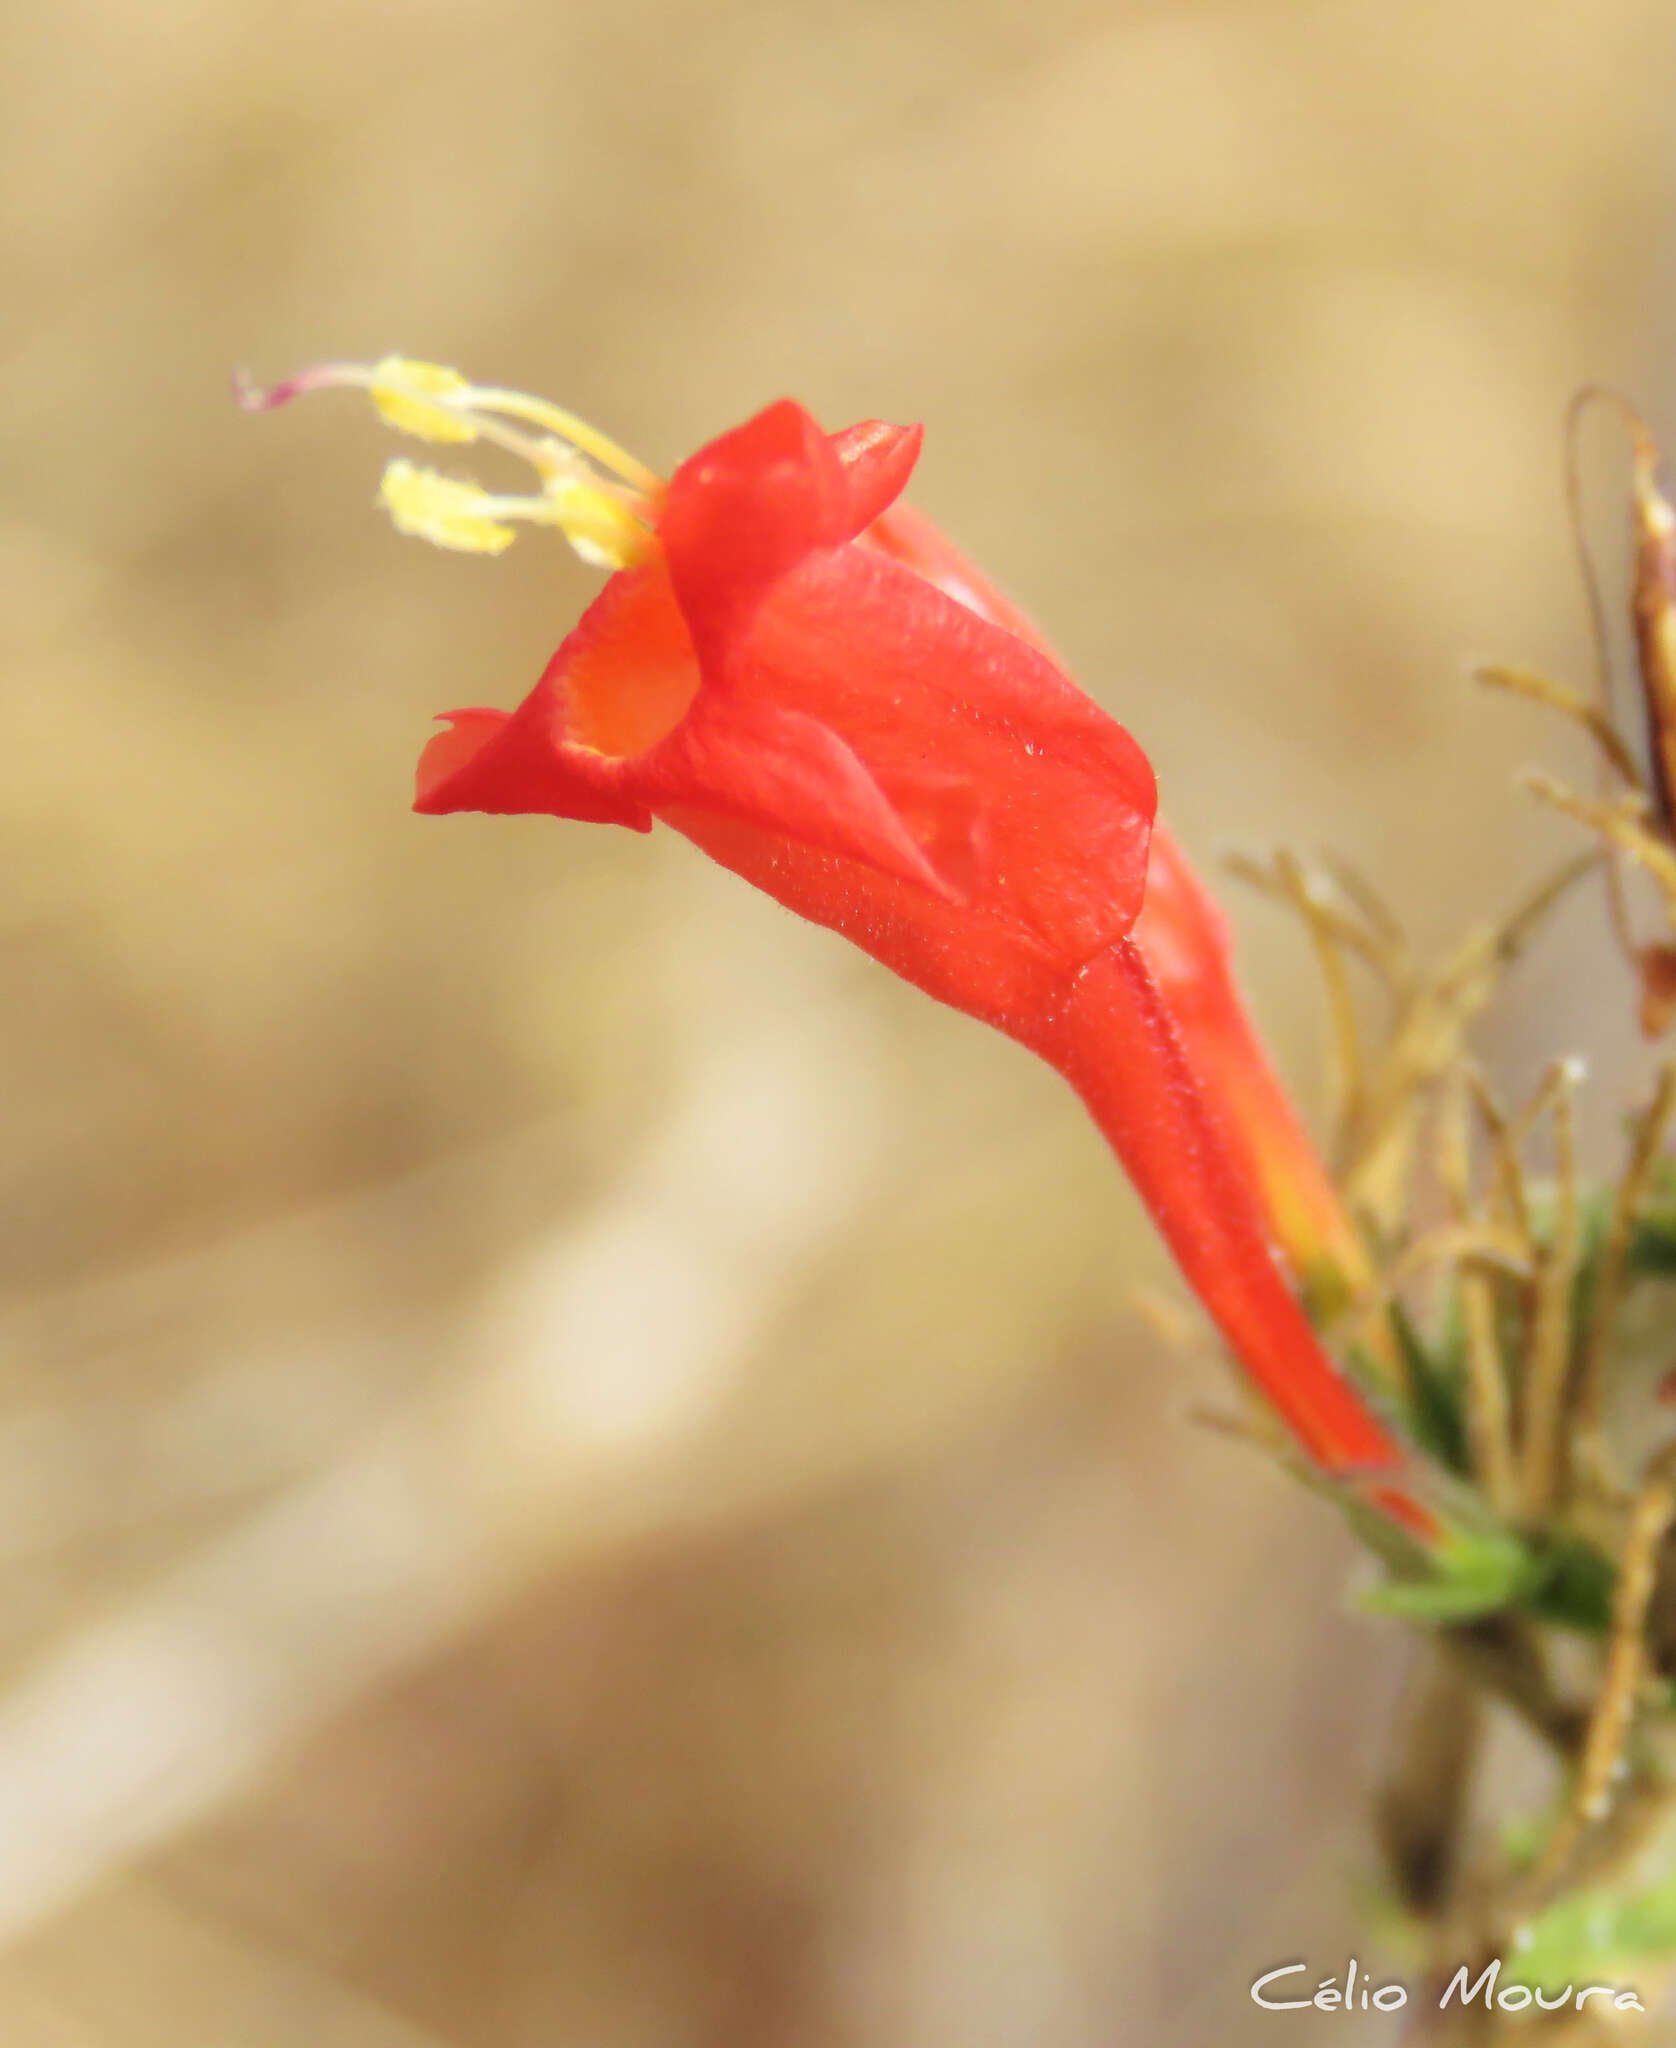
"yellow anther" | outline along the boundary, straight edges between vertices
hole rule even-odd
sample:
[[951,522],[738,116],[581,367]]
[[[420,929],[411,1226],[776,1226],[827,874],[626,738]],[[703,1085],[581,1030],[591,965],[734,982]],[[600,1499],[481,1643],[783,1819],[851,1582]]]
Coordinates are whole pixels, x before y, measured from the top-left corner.
[[373,403],[385,422],[403,432],[434,442],[471,442],[478,438],[479,428],[469,415],[433,401],[451,399],[463,407],[470,404],[473,389],[465,378],[451,368],[390,355],[372,367],[367,388]]
[[[547,479],[542,501],[550,508],[547,522],[558,526],[577,555],[592,566],[614,569],[627,568],[647,558],[655,547],[652,531],[621,498],[592,481],[577,475]],[[541,517],[532,509],[525,517]]]
[[598,568],[621,569],[646,558],[653,538],[631,509],[583,473],[556,475],[537,496],[494,495],[474,484],[398,458],[387,464],[379,494],[398,531],[461,552],[500,553],[516,538],[512,519],[558,528],[583,560]]
[[475,386],[453,368],[391,354],[372,366],[337,363],[318,365],[265,392],[238,380],[238,401],[249,410],[271,410],[306,392],[331,387],[363,388],[389,426],[434,443],[490,442],[532,466],[540,484],[537,494],[507,497],[399,458],[388,465],[379,494],[399,531],[460,552],[499,553],[514,539],[513,519],[557,528],[589,564],[616,570],[644,560],[653,551],[663,480],[584,422],[541,399],[497,388]]
[[386,466],[380,486],[380,498],[398,531],[456,551],[494,554],[502,551],[516,538],[515,529],[492,516],[493,498],[478,486],[397,457]]

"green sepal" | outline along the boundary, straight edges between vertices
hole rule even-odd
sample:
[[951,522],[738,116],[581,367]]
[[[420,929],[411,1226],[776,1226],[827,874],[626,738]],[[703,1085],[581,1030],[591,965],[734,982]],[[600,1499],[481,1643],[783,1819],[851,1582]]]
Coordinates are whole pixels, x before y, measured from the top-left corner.
[[1362,1596],[1369,1610],[1424,1624],[1443,1626],[1477,1619],[1514,1609],[1548,1623],[1591,1634],[1603,1633],[1610,1624],[1615,1568],[1600,1550],[1585,1539],[1569,1534],[1529,1539],[1498,1528],[1464,1530],[1456,1526],[1433,1552],[1425,1554],[1428,1568],[1422,1573],[1401,1572]]
[[1467,1531],[1456,1528],[1427,1556],[1429,1568],[1424,1575],[1393,1578],[1363,1593],[1361,1603],[1369,1610],[1418,1623],[1441,1626],[1472,1620],[1525,1604],[1540,1586],[1542,1569],[1527,1543],[1499,1528]]

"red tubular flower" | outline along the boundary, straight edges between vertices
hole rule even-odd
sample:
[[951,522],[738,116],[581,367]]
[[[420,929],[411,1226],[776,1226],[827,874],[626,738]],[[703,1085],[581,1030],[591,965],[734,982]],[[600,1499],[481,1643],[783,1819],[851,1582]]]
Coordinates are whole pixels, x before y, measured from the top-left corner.
[[[1318,1153],[1270,1062],[1237,988],[1228,922],[1174,838],[1158,821],[1151,837],[1145,902],[1131,934],[1165,1000],[1191,1065],[1259,1197],[1269,1230],[1310,1296],[1328,1309],[1339,1307],[1373,1277],[1366,1252]],[[952,546],[928,519],[899,501],[874,522],[864,539],[1052,658],[1056,657],[1033,623]]]
[[[829,438],[788,401],[711,444],[676,471],[657,519],[658,555],[613,577],[517,712],[465,711],[426,750],[419,773],[419,810],[537,811],[646,829],[659,817],[790,908],[838,931],[936,998],[1004,1030],[1051,1062],[1077,1089],[1122,1160],[1184,1271],[1248,1370],[1312,1459],[1333,1474],[1388,1473],[1402,1454],[1329,1361],[1278,1270],[1240,1141],[1228,1136],[1149,956],[1169,946],[1138,942],[1155,795],[1152,772],[1135,742],[1026,638],[931,581],[905,560],[907,521],[875,527],[917,457],[919,432],[872,423]],[[1210,1003],[1192,1017],[1205,1044],[1225,1020]]]
[[[1255,1119],[1232,1071],[1260,1057],[1226,972],[1226,940],[1202,892],[1171,848],[1147,891],[1156,786],[1132,738],[1070,682],[1025,622],[918,516],[895,504],[918,455],[920,431],[870,422],[829,438],[799,406],[783,401],[699,451],[663,486],[610,444],[542,401],[470,386],[454,373],[391,358],[370,370],[332,365],[246,403],[268,405],[325,382],[362,384],[392,423],[434,440],[494,439],[536,466],[540,495],[510,499],[402,462],[387,469],[383,495],[399,525],[450,546],[493,551],[510,541],[512,517],[559,525],[589,557],[619,567],[517,711],[458,711],[421,757],[416,806],[421,811],[537,812],[646,830],[658,818],[797,913],[840,932],[918,987],[1022,1041],[1065,1075],[1117,1152],[1188,1279],[1257,1385],[1319,1468],[1369,1486],[1369,1498],[1419,1535],[1432,1534],[1432,1519],[1389,1482],[1404,1455],[1331,1363],[1277,1266],[1256,1153],[1263,1123],[1297,1131],[1273,1077]],[[564,438],[530,439],[522,422]]]

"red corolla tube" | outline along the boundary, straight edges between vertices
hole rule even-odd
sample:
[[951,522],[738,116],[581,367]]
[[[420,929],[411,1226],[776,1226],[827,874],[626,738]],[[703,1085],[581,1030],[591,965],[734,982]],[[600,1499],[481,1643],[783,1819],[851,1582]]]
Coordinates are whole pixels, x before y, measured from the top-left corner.
[[491,438],[530,457],[542,486],[530,499],[502,498],[403,463],[386,474],[385,497],[401,526],[455,547],[499,548],[519,517],[557,526],[616,571],[517,709],[455,711],[419,763],[419,811],[535,812],[646,831],[660,820],[797,913],[841,933],[912,984],[1026,1044],[1071,1082],[1126,1168],[1181,1268],[1251,1378],[1315,1466],[1354,1485],[1416,1532],[1429,1533],[1431,1519],[1390,1482],[1406,1455],[1324,1351],[1276,1259],[1277,1211],[1252,1152],[1250,1112],[1218,1051],[1231,998],[1211,972],[1227,955],[1220,926],[1207,925],[1171,851],[1162,892],[1148,899],[1156,784],[1137,742],[1073,684],[1020,618],[944,546],[934,574],[926,524],[894,507],[919,452],[920,430],[872,422],[828,436],[799,405],[782,400],[697,451],[664,484],[543,402],[471,386],[451,373],[393,360],[364,371],[337,365],[284,386],[275,398],[318,383],[362,383],[393,423],[436,439]]

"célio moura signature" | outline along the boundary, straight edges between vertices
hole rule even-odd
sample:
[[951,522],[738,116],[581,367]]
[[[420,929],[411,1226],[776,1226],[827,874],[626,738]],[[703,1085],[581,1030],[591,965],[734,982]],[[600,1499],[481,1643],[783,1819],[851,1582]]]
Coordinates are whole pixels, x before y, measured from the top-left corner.
[[[1352,2012],[1395,2011],[1409,2004],[1409,1988],[1397,1980],[1374,1984],[1351,1957],[1342,1986],[1336,1976],[1318,1981],[1311,1995],[1303,1995],[1303,1985],[1285,1980],[1310,1977],[1309,1965],[1302,1961],[1282,1964],[1265,1971],[1249,1987],[1253,2002],[1268,2011],[1322,2010]],[[1485,2008],[1513,2011],[1533,2006],[1549,2011],[1572,2006],[1581,2011],[1589,2001],[1598,2000],[1613,2010],[1645,2010],[1634,1988],[1594,1984],[1551,1989],[1519,1982],[1497,1985],[1504,1962],[1497,1957],[1484,1966],[1475,1981],[1469,1982],[1471,1966],[1463,1964],[1449,1981],[1438,2000],[1440,2010],[1457,2003],[1464,2008],[1480,2001]]]

